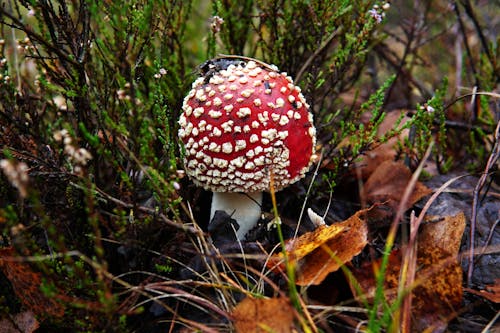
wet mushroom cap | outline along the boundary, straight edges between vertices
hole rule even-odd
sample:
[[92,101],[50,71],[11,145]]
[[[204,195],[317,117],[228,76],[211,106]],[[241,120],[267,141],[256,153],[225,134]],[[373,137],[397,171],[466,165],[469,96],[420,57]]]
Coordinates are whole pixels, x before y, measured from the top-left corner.
[[302,178],[309,169],[313,159],[316,133],[309,107],[300,91],[287,74],[278,72],[275,68],[252,61],[233,60],[208,63],[205,71],[192,85],[192,89],[184,99],[183,110],[179,120],[179,136],[184,146],[185,152],[184,160],[186,172],[197,185],[216,192],[252,192],[269,190],[271,171],[273,176],[273,186],[278,190]]

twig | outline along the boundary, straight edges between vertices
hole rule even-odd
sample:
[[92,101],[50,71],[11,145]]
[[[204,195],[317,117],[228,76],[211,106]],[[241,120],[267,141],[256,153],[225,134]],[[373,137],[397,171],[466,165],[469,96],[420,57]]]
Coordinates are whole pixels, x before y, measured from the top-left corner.
[[327,47],[328,47],[334,38],[341,32],[341,28],[338,28],[332,32],[319,48],[315,50],[315,51],[306,61],[302,67],[301,67],[296,76],[295,79],[296,82],[299,82],[302,76],[305,71],[310,65],[315,58]]
[[[158,217],[161,221],[170,226],[195,234],[199,234],[201,232],[197,228],[187,225],[181,223],[175,222],[168,218],[166,216],[155,209],[142,206],[136,206],[132,204],[129,204],[108,194],[100,189],[96,187],[97,192],[108,200],[125,208],[130,209],[136,208],[140,211]],[[72,183],[71,184],[78,187],[76,184]]]
[[[469,63],[472,72],[475,79],[475,86],[480,87],[476,68],[475,63],[472,59],[473,59],[472,53],[467,39],[466,29],[463,21],[461,15],[458,3],[455,0],[454,6],[453,6],[456,14],[457,20],[459,24],[460,30],[462,33],[463,37],[462,37],[467,54],[470,59]],[[473,113],[473,120],[477,119],[478,108],[479,106],[476,102],[473,107],[474,112]]]
[[474,250],[475,230],[477,218],[477,213],[479,202],[479,195],[482,189],[485,184],[490,171],[494,166],[499,158],[500,152],[500,121],[497,125],[495,132],[495,142],[493,146],[492,151],[486,165],[485,169],[477,183],[474,189],[473,194],[473,202],[471,216],[470,234],[469,241],[470,239],[469,254],[468,264],[467,279],[467,286],[470,288],[472,284],[472,277],[474,266]]
[[[15,43],[16,43],[15,28],[16,27],[11,26],[11,46],[13,50],[13,55],[14,65],[16,76],[17,88],[18,92],[21,92],[21,85],[20,70],[20,66],[18,58],[18,54],[17,49]],[[10,0],[9,3],[9,8],[11,12],[12,10],[12,1]]]
[[[409,70],[405,69],[402,65],[404,58],[398,59],[396,53],[390,50],[389,47],[385,47],[385,44],[381,44],[380,46],[376,46],[375,49],[382,58],[393,68],[397,71],[397,76],[394,82],[400,77],[407,79],[409,83],[413,84],[422,94],[423,96],[428,97],[432,96],[433,93],[425,87],[425,84],[421,82],[411,74]],[[389,92],[385,95],[389,96]]]
[[15,29],[25,32],[30,39],[38,42],[44,46],[46,50],[53,53],[57,55],[59,59],[64,61],[78,68],[80,64],[66,54],[59,48],[53,45],[45,39],[44,40],[43,36],[35,32],[32,28],[28,26],[23,24],[20,20],[15,17],[0,6],[0,14],[4,15],[13,22],[9,24],[2,19],[0,22],[9,26]]
[[[306,209],[307,201],[311,193],[312,189],[312,187],[317,176],[318,176],[318,172],[321,165],[321,162],[323,158],[323,150],[320,154],[317,165],[306,193],[299,216],[293,238],[296,238],[301,224],[304,213]],[[328,211],[328,208],[325,213],[325,216]]]
[[[412,213],[411,220],[410,238],[407,247],[407,251],[402,263],[400,272],[400,281],[398,294],[403,294],[407,286],[413,284],[416,265],[416,235],[414,240],[412,236],[418,229],[419,223],[418,219],[414,225],[415,220],[414,213]],[[405,189],[395,217],[391,226],[391,230],[393,233],[391,239],[393,240],[395,236],[396,227],[404,212],[407,204],[425,164],[431,153],[434,146],[434,141],[431,141],[419,165],[413,174]],[[404,298],[402,305],[403,310],[403,314],[401,318],[401,327],[403,332],[409,332],[411,313],[411,294]]]
[[494,317],[484,328],[481,332],[482,333],[492,332],[489,330],[494,327],[493,326],[500,316],[500,311],[498,311]]
[[[411,225],[410,239],[409,240],[407,250],[403,257],[404,259],[401,270],[403,272],[405,266],[411,265],[412,271],[408,270],[408,277],[405,282],[400,284],[401,287],[404,287],[403,291],[408,289],[415,282],[416,256],[416,251],[417,247],[416,245],[419,227],[428,210],[439,195],[455,181],[469,175],[461,175],[449,180],[439,187],[433,195],[429,199],[424,206],[417,219],[412,218]],[[404,314],[407,318],[403,320],[403,324],[409,333],[411,313],[410,305],[405,305],[404,301],[403,306],[407,312]],[[415,262],[409,262],[410,257]],[[409,294],[407,299],[411,299],[411,294]],[[411,305],[411,300],[408,300],[409,304]]]
[[469,0],[462,0],[462,4],[464,8],[466,13],[472,21],[484,51],[487,55],[488,59],[495,70],[498,71],[497,64],[495,58],[487,40],[483,33],[483,29],[480,25],[475,13]]
[[[186,303],[190,304],[210,314],[215,313],[229,320],[229,314],[225,311],[221,309],[207,299],[193,294],[189,292],[169,285],[168,281],[166,282],[155,282],[147,284],[143,287],[146,291],[159,295],[154,297],[158,299],[169,297],[176,297],[176,299],[184,298],[187,300]],[[143,304],[138,304],[134,307],[138,307]],[[144,303],[151,300],[145,300]]]

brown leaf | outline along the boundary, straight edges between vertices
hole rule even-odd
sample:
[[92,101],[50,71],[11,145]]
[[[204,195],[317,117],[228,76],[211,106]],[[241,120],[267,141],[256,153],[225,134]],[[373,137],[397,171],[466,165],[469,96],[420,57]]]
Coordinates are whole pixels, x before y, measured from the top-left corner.
[[[371,262],[364,262],[359,268],[350,268],[355,278],[356,282],[361,288],[365,297],[371,300],[375,294],[376,288],[376,277],[374,273],[379,271],[382,259]],[[396,294],[399,279],[399,275],[401,264],[401,255],[400,250],[396,249],[390,253],[386,270],[384,285],[386,297],[389,302],[394,301]],[[358,294],[357,290],[352,281],[347,281],[350,283],[350,287],[354,295]]]
[[412,311],[414,315],[413,326],[419,331],[429,327],[446,327],[451,315],[456,312],[461,303],[463,293],[462,284],[462,270],[460,264],[455,260],[455,256],[451,257],[444,251],[436,247],[433,249],[425,252],[425,256],[420,252],[417,261],[417,265],[421,267],[421,272],[417,272],[417,284],[421,283],[413,290]]
[[267,298],[269,299],[247,297],[236,306],[231,314],[236,332],[245,333],[269,332],[284,333],[289,333],[294,331],[294,324],[295,312],[288,299],[283,297],[277,298]]
[[[457,259],[459,248],[465,225],[465,216],[462,212],[454,216],[448,216],[437,222],[425,224],[421,228],[418,240],[416,284],[412,292],[412,304],[413,326],[418,331],[431,327],[445,327],[450,316],[460,306],[463,292],[462,287],[462,269]],[[397,289],[399,285],[399,279],[401,264],[401,254],[400,250],[394,250],[390,255],[385,280],[385,287],[386,297],[390,303],[395,300]],[[362,267],[352,270],[353,274],[368,298],[374,296],[375,286],[375,278],[373,272],[380,268],[380,260],[373,263],[365,263]],[[373,265],[376,269],[372,269]]]
[[31,333],[36,331],[39,327],[39,323],[34,316],[33,312],[29,311],[24,312],[13,315],[11,318],[5,318],[0,321],[0,332],[5,333]]
[[41,273],[33,271],[27,263],[20,261],[8,260],[17,256],[12,247],[0,249],[0,268],[11,283],[16,295],[27,309],[31,310],[35,315],[43,317],[49,316],[60,317],[64,316],[64,307],[59,303],[53,299],[45,295],[40,289],[42,282]]
[[[296,285],[316,285],[321,283],[325,279],[328,274],[337,270],[344,264],[360,253],[367,243],[367,227],[363,218],[366,210],[359,211],[345,221],[328,226],[320,226],[315,230],[288,242],[286,249],[290,264],[297,266],[297,272]],[[275,263],[283,259],[282,253],[271,257],[271,262]]]
[[[437,247],[441,249],[444,253],[448,253],[450,255],[458,255],[460,248],[462,238],[466,224],[466,218],[463,212],[461,212],[454,216],[445,216],[441,221],[439,216],[426,216],[426,221],[429,222],[424,224],[420,227],[419,234],[419,250],[420,252]],[[439,221],[437,222],[431,222],[433,221]]]
[[[463,294],[462,281],[462,270],[458,258],[462,238],[466,224],[466,218],[463,211],[454,216],[446,216],[438,222],[430,222],[421,226],[418,238],[417,265],[421,267],[422,273],[417,272],[417,283],[422,282],[414,291],[413,306],[415,312],[419,314],[414,321],[414,326],[420,329],[431,326],[440,327],[447,327],[447,318],[461,303]],[[430,221],[440,220],[435,216],[427,216],[425,220]]]
[[[377,168],[370,176],[364,185],[362,195],[365,199],[368,205],[380,204],[370,211],[370,217],[379,220],[391,218],[398,208],[403,194],[411,178],[412,174],[410,170],[401,162],[389,161],[385,161],[377,167]],[[421,183],[417,182],[404,209],[406,210],[424,197],[432,192],[431,190]]]

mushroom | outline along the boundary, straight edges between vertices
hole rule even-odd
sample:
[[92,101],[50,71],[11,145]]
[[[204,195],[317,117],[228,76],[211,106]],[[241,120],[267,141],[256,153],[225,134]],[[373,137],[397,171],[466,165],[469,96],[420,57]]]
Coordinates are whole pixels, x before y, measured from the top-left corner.
[[303,96],[299,87],[294,85],[292,78],[285,73],[280,73],[277,68],[250,58],[238,57],[223,57],[210,60],[201,66],[201,75],[193,82],[191,90],[184,100],[180,118],[178,135],[184,147],[184,161],[186,173],[195,184],[213,192],[210,220],[218,210],[222,210],[233,217],[239,225],[236,235],[240,241],[255,226],[261,214],[262,192],[269,190],[271,185],[277,191],[302,178],[309,169],[314,158],[316,132],[308,105]]

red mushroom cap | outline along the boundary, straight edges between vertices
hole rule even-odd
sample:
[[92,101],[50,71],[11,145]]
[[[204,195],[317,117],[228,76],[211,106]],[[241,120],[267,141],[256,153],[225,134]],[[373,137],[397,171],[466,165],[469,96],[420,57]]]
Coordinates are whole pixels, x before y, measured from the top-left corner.
[[206,72],[192,84],[192,89],[184,99],[183,110],[179,120],[179,136],[184,145],[185,151],[184,161],[186,172],[196,184],[214,192],[257,192],[269,190],[271,171],[273,176],[273,186],[278,190],[300,179],[309,170],[315,150],[315,129],[309,107],[300,91],[287,74],[278,72],[276,68],[250,60],[235,60],[231,58],[222,58],[207,62],[202,68]]

